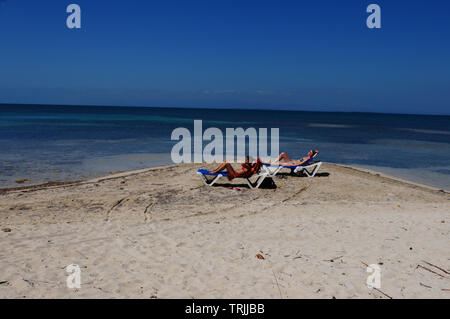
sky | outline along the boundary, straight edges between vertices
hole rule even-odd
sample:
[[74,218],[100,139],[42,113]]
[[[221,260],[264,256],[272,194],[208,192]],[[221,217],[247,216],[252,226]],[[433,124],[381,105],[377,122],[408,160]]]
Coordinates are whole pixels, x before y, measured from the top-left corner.
[[[128,106],[250,108],[324,111],[344,111],[430,114],[450,114],[450,1],[364,0],[270,1],[258,0],[158,1],[44,0],[40,1],[0,0],[0,103],[13,103]],[[367,5],[377,3],[381,9],[381,29],[369,29],[366,25]],[[66,8],[71,2],[81,6],[81,29],[68,29]]]

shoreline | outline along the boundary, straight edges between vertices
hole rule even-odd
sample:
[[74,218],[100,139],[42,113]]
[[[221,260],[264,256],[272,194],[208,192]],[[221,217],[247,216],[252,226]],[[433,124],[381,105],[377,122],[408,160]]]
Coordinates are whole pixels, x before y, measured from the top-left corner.
[[[165,165],[161,165],[140,169],[124,171],[120,171],[99,177],[86,179],[87,180],[61,181],[50,181],[46,183],[33,185],[14,187],[0,188],[0,195],[6,193],[18,191],[27,191],[40,190],[44,189],[80,185],[91,183],[96,183],[101,181],[136,175],[156,170],[171,168],[187,164],[169,164]],[[434,192],[440,192],[450,194],[450,190],[445,189],[411,181],[388,174],[383,173],[372,169],[343,164],[327,162],[322,162],[328,165],[332,165],[351,170],[355,172],[364,173],[381,178],[412,187],[426,190]]]
[[355,171],[369,174],[373,176],[380,177],[389,180],[393,182],[397,182],[404,185],[408,185],[412,187],[416,187],[435,192],[440,192],[450,194],[450,190],[445,189],[424,184],[415,182],[401,178],[388,174],[383,173],[375,170],[366,168],[334,163],[329,163],[327,164],[335,165],[340,167],[349,169]]

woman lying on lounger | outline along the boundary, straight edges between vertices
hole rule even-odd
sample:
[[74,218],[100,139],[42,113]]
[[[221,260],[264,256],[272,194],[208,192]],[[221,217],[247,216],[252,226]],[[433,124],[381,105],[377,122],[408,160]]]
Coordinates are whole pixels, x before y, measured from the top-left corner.
[[231,180],[238,177],[243,177],[248,178],[258,172],[262,164],[259,157],[256,162],[256,163],[251,164],[249,160],[249,156],[246,156],[245,161],[243,164],[241,164],[242,169],[238,170],[235,170],[229,163],[225,162],[222,163],[215,169],[208,172],[213,173],[217,173],[223,170],[227,171],[227,177],[230,181]]
[[317,150],[310,150],[307,155],[300,160],[293,160],[284,152],[281,153],[277,159],[273,164],[278,164],[288,166],[300,166],[304,164],[317,154],[320,152]]

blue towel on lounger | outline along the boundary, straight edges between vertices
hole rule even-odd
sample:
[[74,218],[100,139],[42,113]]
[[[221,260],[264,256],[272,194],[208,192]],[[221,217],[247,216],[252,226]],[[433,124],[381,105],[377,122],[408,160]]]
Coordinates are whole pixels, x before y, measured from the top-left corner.
[[208,170],[204,169],[199,169],[198,172],[204,175],[219,176],[217,175],[227,176],[227,173],[223,171],[216,173],[210,173]]

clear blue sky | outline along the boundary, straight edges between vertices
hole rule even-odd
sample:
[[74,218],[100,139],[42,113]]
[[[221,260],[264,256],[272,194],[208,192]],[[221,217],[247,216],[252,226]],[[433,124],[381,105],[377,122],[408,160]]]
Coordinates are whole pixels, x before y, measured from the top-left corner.
[[[50,1],[0,0],[0,103],[23,103],[193,107],[272,108],[327,111],[355,111],[450,114],[450,1],[363,0],[277,1],[228,0],[188,1],[144,1],[58,0]],[[82,11],[82,30],[71,30],[66,27],[66,6],[71,3],[80,4]],[[366,6],[371,3],[380,4],[382,12],[382,28],[377,30],[366,28]]]

